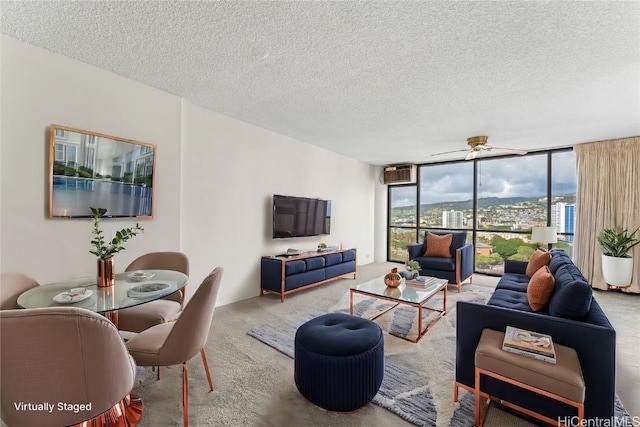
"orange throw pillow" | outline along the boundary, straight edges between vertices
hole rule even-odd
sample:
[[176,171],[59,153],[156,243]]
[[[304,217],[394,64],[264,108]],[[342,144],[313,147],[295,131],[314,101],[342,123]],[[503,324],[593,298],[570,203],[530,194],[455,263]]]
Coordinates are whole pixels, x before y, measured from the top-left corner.
[[555,286],[555,280],[548,267],[545,265],[538,270],[531,278],[527,288],[527,299],[529,305],[533,311],[538,311],[545,307],[549,302]]
[[446,234],[442,236],[427,232],[427,247],[424,256],[430,257],[434,257],[451,258],[450,249],[451,244],[452,240],[452,234]]
[[525,272],[527,276],[531,277],[543,266],[547,266],[551,259],[551,253],[537,249],[531,257],[526,268],[526,272]]

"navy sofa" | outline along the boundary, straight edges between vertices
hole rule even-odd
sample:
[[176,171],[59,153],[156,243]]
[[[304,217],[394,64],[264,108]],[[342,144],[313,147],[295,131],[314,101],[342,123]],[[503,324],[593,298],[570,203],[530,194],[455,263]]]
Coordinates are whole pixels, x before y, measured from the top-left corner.
[[[564,251],[552,250],[549,268],[555,280],[555,287],[548,306],[541,311],[533,312],[527,302],[526,288],[530,278],[524,274],[528,262],[506,261],[504,274],[487,304],[457,302],[456,365],[456,383],[469,389],[474,387],[474,355],[482,330],[486,328],[504,332],[507,325],[548,334],[555,343],[574,348],[578,355],[585,384],[585,419],[610,419],[614,413],[615,387],[615,358],[616,332],[592,295],[591,286]],[[495,397],[503,399],[553,419],[575,415],[575,408],[497,380],[482,377],[482,390]]]
[[450,248],[451,258],[431,257],[427,257],[423,256],[426,251],[427,245],[426,232],[424,243],[412,244],[407,246],[409,260],[414,260],[418,262],[421,268],[419,274],[423,276],[430,276],[448,280],[450,284],[456,284],[459,292],[462,282],[470,278],[474,271],[473,246],[471,243],[466,244],[467,232],[463,231],[427,230],[433,234],[440,235],[452,234],[452,240]]
[[276,256],[262,257],[261,264],[261,295],[267,292],[279,294],[283,303],[285,295],[345,277],[351,274],[356,278],[356,249],[347,249],[324,252],[310,252],[288,258]]

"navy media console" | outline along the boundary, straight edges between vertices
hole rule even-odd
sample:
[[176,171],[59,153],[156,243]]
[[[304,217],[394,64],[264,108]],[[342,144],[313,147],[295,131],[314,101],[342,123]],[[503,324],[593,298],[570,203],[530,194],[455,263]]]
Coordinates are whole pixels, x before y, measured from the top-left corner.
[[274,293],[279,295],[283,303],[285,295],[345,277],[352,274],[354,279],[356,278],[356,249],[347,249],[324,252],[307,252],[293,256],[267,256],[261,258],[261,296],[265,293]]

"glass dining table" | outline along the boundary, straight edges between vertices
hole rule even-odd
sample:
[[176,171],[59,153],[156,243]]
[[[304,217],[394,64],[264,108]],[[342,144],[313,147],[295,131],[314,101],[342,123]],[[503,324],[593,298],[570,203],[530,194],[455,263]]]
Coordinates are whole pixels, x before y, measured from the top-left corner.
[[[168,270],[140,270],[135,272],[119,273],[115,275],[115,284],[108,287],[97,287],[95,277],[85,277],[38,286],[30,289],[21,294],[17,300],[18,306],[25,309],[32,308],[67,306],[83,308],[102,314],[118,327],[118,310],[147,303],[169,295],[184,288],[188,282],[188,276],[180,272]],[[140,419],[143,407],[142,400],[132,391],[130,395],[125,398],[111,409],[100,416],[81,424],[90,427],[108,427],[135,426]]]
[[69,306],[87,309],[102,314],[118,326],[117,312],[122,309],[147,303],[162,298],[182,289],[188,284],[188,276],[180,272],[169,270],[140,270],[135,272],[119,273],[115,275],[115,285],[107,287],[97,287],[95,277],[85,277],[38,286],[30,289],[21,294],[16,301],[20,308],[36,308],[62,306]]

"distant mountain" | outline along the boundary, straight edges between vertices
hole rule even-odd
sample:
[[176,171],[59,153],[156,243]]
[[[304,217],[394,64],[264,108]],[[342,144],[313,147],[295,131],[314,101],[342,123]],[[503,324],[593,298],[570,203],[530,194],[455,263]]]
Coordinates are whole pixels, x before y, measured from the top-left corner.
[[544,197],[508,197],[504,198],[492,197],[487,198],[478,198],[478,207],[484,208],[501,205],[508,205],[526,202],[537,202]]
[[[543,197],[507,197],[503,198],[495,197],[490,197],[486,198],[478,198],[478,208],[485,208],[502,205],[509,205],[526,202],[537,202]],[[452,210],[467,210],[472,209],[472,199],[462,201],[448,201],[421,205],[421,211],[433,209]],[[414,205],[410,205],[392,209],[395,210],[399,210],[414,209]]]

